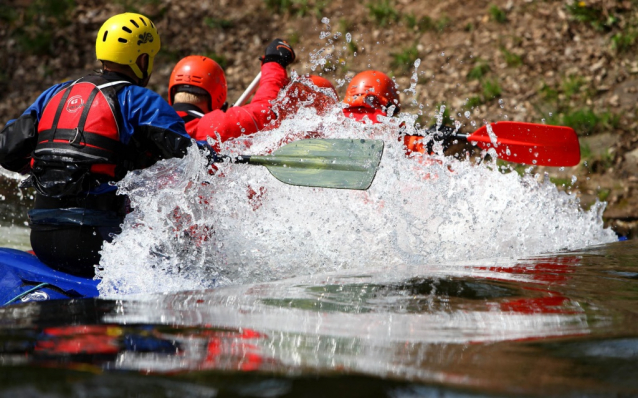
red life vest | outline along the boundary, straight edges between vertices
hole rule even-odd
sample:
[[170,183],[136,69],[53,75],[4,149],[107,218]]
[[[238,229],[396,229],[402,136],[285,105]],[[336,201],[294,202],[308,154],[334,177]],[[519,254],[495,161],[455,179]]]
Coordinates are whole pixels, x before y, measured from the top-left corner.
[[[117,98],[117,91],[130,83],[126,81],[109,81],[100,76],[91,75],[78,80],[56,94],[45,106],[38,127],[38,138],[31,165],[36,189],[42,194],[55,197],[73,195],[96,186],[88,181],[98,183],[120,178],[126,173],[126,167],[120,167],[126,159],[126,149],[119,139],[122,120]],[[93,178],[86,178],[90,174]]]

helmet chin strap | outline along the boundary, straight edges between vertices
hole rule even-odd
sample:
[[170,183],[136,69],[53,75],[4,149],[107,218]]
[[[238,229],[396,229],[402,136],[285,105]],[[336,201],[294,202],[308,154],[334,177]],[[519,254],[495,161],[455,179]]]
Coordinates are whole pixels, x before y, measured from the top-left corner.
[[150,74],[149,75],[148,68],[151,66],[150,61],[146,68],[141,69],[137,62],[135,63],[129,65],[129,66],[134,75],[137,80],[137,85],[144,86],[145,86],[144,82],[148,83],[149,78]]

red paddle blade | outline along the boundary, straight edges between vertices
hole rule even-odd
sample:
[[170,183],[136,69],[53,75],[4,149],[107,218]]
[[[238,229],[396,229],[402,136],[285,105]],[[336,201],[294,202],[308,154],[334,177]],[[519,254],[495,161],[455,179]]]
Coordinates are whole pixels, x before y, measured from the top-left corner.
[[[485,125],[467,137],[468,142],[477,142],[479,147],[483,149],[495,148],[498,157],[509,162],[531,165],[557,167],[574,166],[580,163],[580,148],[577,136],[574,130],[569,127],[506,121],[489,124],[493,132],[492,138]],[[495,137],[497,146],[493,145],[493,137]]]

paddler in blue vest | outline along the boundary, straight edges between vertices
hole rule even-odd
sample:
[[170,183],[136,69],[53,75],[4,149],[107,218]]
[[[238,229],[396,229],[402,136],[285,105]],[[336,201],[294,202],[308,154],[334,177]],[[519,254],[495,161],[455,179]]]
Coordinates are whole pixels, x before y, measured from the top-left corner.
[[183,122],[165,100],[146,88],[153,70],[153,61],[160,48],[160,38],[156,27],[148,17],[134,13],[124,13],[112,17],[103,24],[96,39],[96,54],[103,66],[101,73],[92,74],[75,81],[58,84],[44,91],[18,119],[9,122],[0,133],[0,164],[7,169],[29,175],[27,181],[37,190],[34,208],[28,212],[31,230],[31,244],[34,252],[42,262],[55,269],[79,276],[93,277],[102,244],[121,232],[120,226],[127,211],[127,202],[125,196],[116,196],[116,188],[108,182],[121,180],[128,171],[146,168],[161,159],[183,156],[191,143]]

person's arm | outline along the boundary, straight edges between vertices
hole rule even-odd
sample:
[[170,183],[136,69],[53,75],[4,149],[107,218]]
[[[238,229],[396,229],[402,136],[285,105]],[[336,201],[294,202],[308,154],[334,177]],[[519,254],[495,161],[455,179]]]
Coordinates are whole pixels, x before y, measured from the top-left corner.
[[249,135],[261,130],[267,124],[276,117],[271,108],[270,101],[276,99],[280,89],[287,83],[286,71],[282,66],[276,63],[267,63],[262,66],[262,79],[259,87],[251,103],[240,107],[231,107],[225,112],[218,110],[208,113],[200,120],[192,136],[198,140],[203,140],[208,136],[216,140],[220,138],[221,142],[244,135]]
[[37,134],[38,124],[43,112],[44,108],[51,98],[71,82],[66,82],[52,87],[43,92],[34,103],[29,106],[18,119],[9,121],[0,133],[0,165],[8,170],[24,173],[29,171],[30,156],[34,149],[37,143]]
[[183,121],[166,101],[157,94],[147,89],[137,86],[127,86],[118,92],[118,98],[121,109],[124,128],[120,133],[120,141],[126,145],[132,145],[140,152],[150,152],[154,161],[161,159],[184,156],[187,149],[191,144],[191,137],[186,133]]
[[225,141],[229,139],[252,134],[263,129],[269,123],[278,116],[272,111],[271,102],[276,99],[281,89],[287,84],[288,80],[285,68],[295,60],[295,53],[291,46],[281,39],[276,39],[265,49],[265,55],[261,57],[262,63],[261,69],[262,75],[259,87],[250,104],[239,107],[231,107],[226,112],[216,110],[205,115],[199,122],[192,136],[198,140],[203,140],[207,137],[217,140]]

